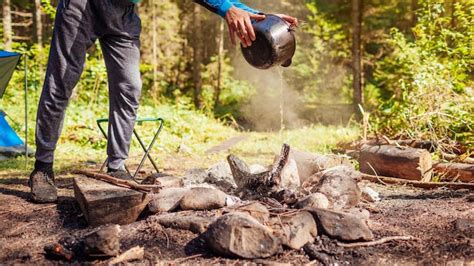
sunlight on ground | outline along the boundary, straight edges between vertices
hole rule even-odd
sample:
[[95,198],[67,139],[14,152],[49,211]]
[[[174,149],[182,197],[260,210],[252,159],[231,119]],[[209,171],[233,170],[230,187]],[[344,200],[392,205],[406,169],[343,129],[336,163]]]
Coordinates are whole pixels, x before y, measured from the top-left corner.
[[[355,140],[359,135],[359,130],[354,127],[350,128],[331,126],[316,125],[299,129],[273,133],[255,132],[240,132],[224,127],[214,127],[206,131],[202,128],[194,128],[189,130],[180,138],[173,134],[166,128],[154,148],[152,155],[162,169],[176,173],[183,173],[187,169],[199,167],[206,168],[216,162],[225,160],[228,153],[232,153],[242,157],[250,163],[270,164],[274,154],[278,153],[283,143],[287,143],[295,149],[314,152],[330,153],[337,143]],[[72,141],[63,138],[56,152],[55,170],[59,173],[64,173],[74,169],[88,167],[96,167],[102,163],[105,158],[105,145],[95,145],[88,143],[80,145]],[[25,171],[25,164],[24,157],[20,157],[11,160],[0,162],[0,177],[22,176],[26,177],[33,166],[34,159],[30,157],[28,167]],[[232,137],[244,135],[246,139],[238,143],[227,151],[210,154],[205,152],[209,149]],[[138,164],[141,153],[138,145],[135,140],[131,152],[131,157],[128,164],[133,166]],[[190,149],[190,153],[177,153],[180,144],[184,144]],[[151,137],[151,130],[145,130],[143,134],[147,142]],[[147,162],[144,169],[151,170],[151,165]]]

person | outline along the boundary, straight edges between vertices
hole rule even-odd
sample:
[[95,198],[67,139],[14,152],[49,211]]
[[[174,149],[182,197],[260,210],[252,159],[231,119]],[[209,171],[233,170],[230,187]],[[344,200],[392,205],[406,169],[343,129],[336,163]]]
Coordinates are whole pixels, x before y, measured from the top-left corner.
[[[83,71],[87,50],[98,39],[102,50],[107,72],[109,87],[109,117],[107,151],[107,173],[118,178],[127,179],[131,178],[124,169],[124,161],[128,156],[131,138],[136,118],[142,84],[139,68],[140,64],[140,43],[141,21],[135,10],[135,5],[141,0],[61,0],[57,9],[46,74],[37,113],[36,134],[36,144],[37,148],[35,165],[29,180],[32,200],[39,203],[56,202],[57,196],[53,169],[54,153],[61,131],[66,108],[74,87],[76,86]],[[232,43],[239,39],[243,46],[250,46],[256,37],[250,21],[264,19],[266,15],[243,4],[237,0],[195,0],[201,5],[223,17],[227,23]],[[293,25],[298,22],[295,18],[285,15],[279,15]]]

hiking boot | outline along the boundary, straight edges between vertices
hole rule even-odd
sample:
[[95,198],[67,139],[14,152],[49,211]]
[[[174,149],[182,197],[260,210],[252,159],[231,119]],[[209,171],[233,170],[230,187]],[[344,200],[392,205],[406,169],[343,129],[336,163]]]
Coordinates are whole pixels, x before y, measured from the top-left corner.
[[38,169],[34,168],[36,169],[31,173],[29,181],[29,185],[31,189],[31,197],[34,202],[39,203],[54,203],[57,199],[57,189],[55,185],[54,174],[52,168],[48,170],[49,169]]
[[115,178],[130,181],[134,181],[133,177],[125,170],[118,169],[120,170],[111,169],[109,168],[107,172],[107,174]]

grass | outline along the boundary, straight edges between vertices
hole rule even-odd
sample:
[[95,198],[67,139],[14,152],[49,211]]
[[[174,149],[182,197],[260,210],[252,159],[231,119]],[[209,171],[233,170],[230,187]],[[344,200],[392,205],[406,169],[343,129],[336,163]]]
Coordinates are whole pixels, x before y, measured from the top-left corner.
[[[295,149],[307,151],[327,153],[340,141],[350,141],[356,139],[359,135],[359,130],[354,127],[350,128],[331,126],[315,125],[298,129],[274,133],[262,132],[240,132],[213,118],[179,105],[161,104],[157,106],[147,105],[140,108],[138,117],[162,117],[166,121],[164,129],[152,153],[161,168],[180,173],[190,168],[201,167],[206,168],[215,162],[225,160],[228,151],[215,154],[207,154],[206,150],[234,136],[245,135],[246,139],[230,149],[231,152],[253,163],[268,164],[272,161],[274,153],[278,153],[283,143],[288,143]],[[101,135],[95,123],[97,118],[107,117],[105,108],[85,106],[73,103],[68,109],[63,132],[56,150],[55,170],[60,173],[66,173],[70,170],[100,164],[106,157],[106,141]],[[24,156],[0,162],[0,177],[13,176],[26,177],[32,169],[34,159],[31,158],[27,168],[25,168]],[[156,129],[156,124],[145,123],[137,126],[137,130],[144,138],[146,143],[150,141]],[[130,154],[129,164],[137,164],[142,153],[137,141],[133,141]],[[22,105],[10,108],[9,114],[16,122],[21,121],[21,111]],[[178,153],[178,147],[183,144],[190,149],[190,153]],[[31,122],[29,128],[30,132],[29,137],[31,143],[34,138],[34,126]],[[14,128],[20,133],[23,125],[19,123]],[[146,163],[147,168],[152,167]]]

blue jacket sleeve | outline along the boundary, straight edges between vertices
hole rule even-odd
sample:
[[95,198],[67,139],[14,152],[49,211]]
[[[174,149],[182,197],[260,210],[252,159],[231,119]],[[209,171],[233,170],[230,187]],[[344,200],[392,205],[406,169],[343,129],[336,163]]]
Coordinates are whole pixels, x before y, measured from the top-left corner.
[[238,0],[193,0],[197,3],[203,6],[213,12],[221,16],[221,17],[225,17],[226,14],[229,9],[234,6],[238,8],[254,14],[260,13],[260,12],[249,7],[242,3]]

